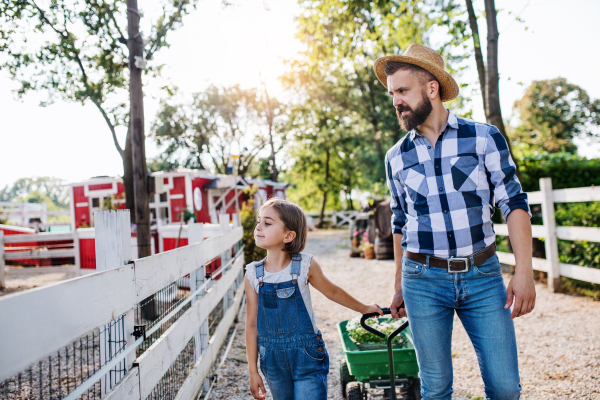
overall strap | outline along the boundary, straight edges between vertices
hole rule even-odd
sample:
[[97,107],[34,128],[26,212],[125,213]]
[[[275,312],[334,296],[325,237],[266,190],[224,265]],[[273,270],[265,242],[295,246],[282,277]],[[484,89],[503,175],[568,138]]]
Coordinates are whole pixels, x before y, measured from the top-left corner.
[[292,282],[295,286],[297,283],[297,279],[300,275],[300,271],[302,256],[300,253],[295,253],[293,254],[292,255],[292,268],[291,272],[292,278]]
[[264,274],[264,262],[266,258],[262,260],[255,264],[255,272],[259,282],[259,286],[262,287],[264,283],[263,284]]

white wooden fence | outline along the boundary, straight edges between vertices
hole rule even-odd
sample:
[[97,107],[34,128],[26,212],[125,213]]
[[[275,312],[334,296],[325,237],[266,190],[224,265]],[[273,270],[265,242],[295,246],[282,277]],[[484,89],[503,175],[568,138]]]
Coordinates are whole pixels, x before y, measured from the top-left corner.
[[[600,269],[563,263],[559,263],[558,245],[557,240],[583,241],[600,242],[600,228],[590,227],[584,227],[556,226],[554,211],[554,203],[584,202],[595,201],[600,201],[600,187],[589,187],[553,190],[551,178],[541,178],[540,183],[540,191],[528,193],[529,204],[541,204],[543,221],[543,225],[532,225],[532,237],[544,239],[546,259],[533,258],[533,269],[548,273],[548,285],[551,290],[556,291],[560,290],[560,277],[564,276],[570,278],[600,284]],[[511,265],[515,265],[515,258],[513,253],[497,252],[500,262]],[[503,224],[495,224],[496,235],[508,236],[508,226]]]
[[[98,272],[45,287],[0,297],[0,383],[54,353],[91,331],[124,316],[124,328],[127,346],[118,357],[105,361],[102,369],[69,393],[66,399],[76,399],[93,384],[107,377],[106,373],[118,362],[126,361],[127,374],[108,392],[101,395],[109,399],[146,399],[193,337],[195,346],[195,364],[177,394],[177,399],[191,399],[198,393],[234,320],[243,296],[243,246],[233,258],[230,251],[243,237],[238,214],[234,216],[233,225],[228,222],[229,215],[221,221],[222,230],[218,236],[204,240],[203,224],[193,224],[190,229],[190,245],[145,258],[131,260],[129,210],[95,211],[96,231],[96,256]],[[144,337],[134,338],[134,312],[140,303],[174,282],[190,274],[190,296],[174,310],[166,315],[145,334],[150,335],[173,317],[187,302],[192,304],[147,350],[136,359],[134,350],[143,342]],[[223,315],[212,337],[208,338],[207,317],[222,300],[224,302]],[[206,276],[205,265],[220,255],[222,262],[218,281]]]
[[[325,212],[323,220],[330,222],[332,227],[338,228],[344,226],[349,226],[351,221],[355,218],[359,211],[354,210],[350,211],[331,211]],[[306,215],[318,220],[320,217],[320,212],[314,212],[308,213]]]
[[[9,220],[10,222],[15,223],[22,227],[38,227],[44,229],[49,226],[58,225],[65,225],[65,223],[55,224],[48,224],[48,216],[63,215],[70,215],[70,211],[66,210],[58,211],[47,211],[47,204],[41,204],[22,202],[0,202],[0,218]],[[40,218],[40,223],[29,223],[30,218]]]

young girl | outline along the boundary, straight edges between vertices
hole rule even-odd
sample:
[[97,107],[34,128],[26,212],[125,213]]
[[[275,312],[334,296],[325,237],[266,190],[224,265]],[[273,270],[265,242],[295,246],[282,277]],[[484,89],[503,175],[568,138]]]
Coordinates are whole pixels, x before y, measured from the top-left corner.
[[249,263],[246,268],[245,290],[247,297],[246,344],[250,378],[250,389],[255,399],[265,399],[266,389],[257,368],[257,360],[260,359],[260,366],[275,400],[308,399],[323,400],[327,398],[327,377],[329,369],[329,359],[322,336],[316,325],[310,297],[309,283],[331,300],[360,313],[382,312],[376,304],[364,305],[325,277],[321,268],[311,255],[299,253],[304,249],[307,236],[307,223],[303,210],[295,203],[273,197],[260,208],[257,224],[254,233],[256,245],[267,250],[267,256],[263,261]]

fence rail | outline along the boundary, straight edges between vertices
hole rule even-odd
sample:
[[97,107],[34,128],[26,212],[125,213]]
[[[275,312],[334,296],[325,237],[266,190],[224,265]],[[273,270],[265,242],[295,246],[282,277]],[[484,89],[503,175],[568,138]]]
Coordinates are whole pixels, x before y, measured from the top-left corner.
[[[355,218],[359,211],[354,210],[350,211],[331,211],[325,212],[323,220],[331,223],[331,226],[338,228],[344,226],[349,226],[351,221]],[[318,219],[320,218],[320,212],[312,212],[305,215]]]
[[[201,224],[190,225],[190,245],[143,259],[130,260],[131,250],[128,210],[96,212],[96,252],[98,272],[45,287],[0,297],[0,355],[0,379],[6,391],[9,379],[56,354],[69,354],[63,350],[100,327],[99,341],[101,361],[99,366],[110,369],[109,373],[101,372],[102,378],[77,382],[79,391],[73,387],[68,398],[78,398],[81,393],[90,394],[88,387],[94,389],[91,398],[134,399],[159,398],[166,377],[178,373],[180,383],[168,390],[187,394],[176,398],[189,398],[198,393],[235,316],[243,295],[243,251],[239,245],[243,232],[236,217],[233,226],[223,219],[221,235],[205,240]],[[175,305],[153,319],[157,322],[134,317],[135,312],[147,313],[149,298]],[[157,333],[148,345],[131,353],[142,341],[133,337],[134,325],[144,323]],[[223,313],[213,335],[209,338],[208,320],[222,305]],[[221,266],[216,275],[209,277],[206,265],[220,258]],[[123,320],[122,333],[110,327],[111,322]],[[177,300],[184,281],[188,291],[182,300]],[[101,382],[99,396],[96,389],[96,382]],[[111,361],[116,367],[106,367]],[[170,386],[176,380],[169,378]],[[164,293],[159,300],[157,293]]]
[[[529,204],[541,204],[542,210],[543,225],[532,225],[532,237],[544,239],[546,259],[533,257],[533,269],[548,273],[548,284],[551,290],[556,291],[560,289],[560,277],[564,276],[570,278],[600,284],[600,269],[583,266],[559,263],[558,244],[557,240],[581,241],[600,242],[600,228],[588,227],[555,226],[554,203],[562,203],[600,201],[600,187],[589,187],[553,190],[551,178],[541,178],[540,183],[540,191],[527,193]],[[513,253],[497,252],[500,262],[511,265],[515,265],[515,258]],[[495,224],[495,231],[497,235],[508,236],[508,226],[504,224]]]

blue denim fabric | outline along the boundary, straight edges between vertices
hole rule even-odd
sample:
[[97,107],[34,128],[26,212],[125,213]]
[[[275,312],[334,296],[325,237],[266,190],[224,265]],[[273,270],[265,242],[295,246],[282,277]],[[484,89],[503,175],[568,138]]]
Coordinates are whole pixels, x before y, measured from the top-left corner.
[[510,309],[504,309],[506,294],[498,258],[494,255],[483,264],[471,268],[467,273],[449,273],[443,269],[431,267],[404,258],[402,268],[402,291],[419,364],[423,400],[451,400],[453,377],[451,343],[454,313],[456,312],[469,336],[476,352],[487,399],[496,400],[512,400],[519,399],[521,390],[519,377],[517,348],[513,322],[510,317]]
[[300,272],[300,254],[293,254],[291,281],[274,284],[261,282],[264,275],[264,260],[256,265],[256,275],[259,280],[259,298],[257,314],[257,323],[260,367],[275,400],[310,399],[323,400],[327,399],[327,377],[329,370],[329,359],[321,333],[314,333],[314,329],[297,284],[297,278]]

